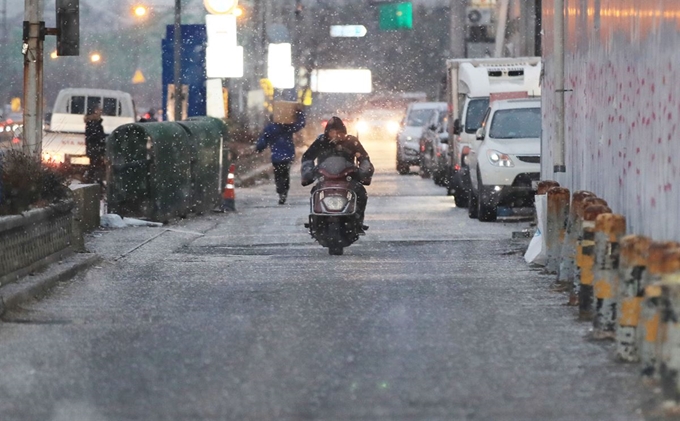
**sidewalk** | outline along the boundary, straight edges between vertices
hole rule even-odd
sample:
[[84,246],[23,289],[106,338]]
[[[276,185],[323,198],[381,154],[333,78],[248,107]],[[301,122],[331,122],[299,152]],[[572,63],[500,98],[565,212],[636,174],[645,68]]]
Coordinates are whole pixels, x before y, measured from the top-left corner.
[[[171,243],[180,246],[202,235],[217,224],[217,216],[207,215],[201,218],[191,217],[187,219],[175,221],[162,227],[142,227],[111,229],[101,228],[84,236],[87,253],[75,253],[48,267],[41,271],[0,287],[0,316],[33,299],[39,299],[48,294],[50,290],[60,283],[66,282],[93,267],[118,261],[130,255],[137,249],[162,236],[171,237]],[[273,178],[273,170],[268,154],[253,154],[249,145],[240,144],[232,151],[242,151],[241,158],[237,166],[237,187],[247,187]]]

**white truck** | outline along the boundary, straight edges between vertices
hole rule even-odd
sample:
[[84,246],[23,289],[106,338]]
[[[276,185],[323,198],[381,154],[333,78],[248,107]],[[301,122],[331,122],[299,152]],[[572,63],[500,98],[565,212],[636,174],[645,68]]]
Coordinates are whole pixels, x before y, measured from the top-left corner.
[[130,94],[121,91],[85,88],[69,88],[60,90],[53,108],[49,126],[43,136],[43,160],[58,163],[65,163],[73,165],[89,165],[89,159],[86,155],[85,140],[85,125],[84,118],[88,110],[98,106],[102,108],[102,123],[105,134],[109,134],[121,125],[136,122],[136,110]]
[[447,98],[449,118],[449,154],[447,158],[448,177],[448,193],[454,196],[457,207],[467,207],[470,195],[471,184],[466,157],[477,141],[476,134],[489,106],[489,102],[491,94],[505,94],[518,93],[531,97],[540,96],[541,57],[525,57],[521,58],[502,58],[456,59],[447,60]]

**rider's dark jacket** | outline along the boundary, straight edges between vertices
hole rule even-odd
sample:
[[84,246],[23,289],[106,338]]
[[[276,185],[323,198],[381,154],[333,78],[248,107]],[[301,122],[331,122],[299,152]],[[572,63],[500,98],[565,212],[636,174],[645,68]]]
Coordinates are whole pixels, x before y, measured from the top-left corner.
[[[307,185],[313,183],[313,174],[314,162],[320,163],[329,157],[334,156],[340,156],[344,158],[348,161],[359,166],[360,178],[363,178],[362,183],[366,184],[370,183],[370,178],[373,173],[373,167],[368,154],[362,145],[356,137],[349,135],[345,135],[342,139],[331,141],[326,134],[321,134],[313,143],[303,155],[302,160],[303,185]],[[367,183],[363,180],[369,181]]]

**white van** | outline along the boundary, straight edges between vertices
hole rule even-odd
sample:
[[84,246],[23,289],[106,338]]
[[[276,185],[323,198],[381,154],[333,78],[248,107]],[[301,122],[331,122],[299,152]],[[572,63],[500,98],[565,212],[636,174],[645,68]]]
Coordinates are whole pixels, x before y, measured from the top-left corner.
[[86,155],[85,146],[85,125],[84,118],[87,112],[97,106],[101,107],[104,132],[108,135],[121,125],[136,122],[136,111],[131,95],[125,92],[110,90],[83,88],[69,88],[60,91],[53,107],[49,127],[44,134],[43,141],[43,160],[76,165],[89,165],[89,160]]

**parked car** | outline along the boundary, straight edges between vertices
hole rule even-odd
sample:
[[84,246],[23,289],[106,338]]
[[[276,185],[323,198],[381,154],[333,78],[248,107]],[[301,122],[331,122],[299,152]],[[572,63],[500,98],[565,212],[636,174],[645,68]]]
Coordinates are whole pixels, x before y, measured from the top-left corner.
[[499,205],[520,206],[533,203],[537,183],[540,177],[540,166],[541,104],[540,99],[517,99],[515,100],[500,100],[492,103],[486,114],[481,127],[476,134],[477,141],[467,158],[470,169],[471,185],[471,194],[469,210],[469,216],[484,221],[493,221],[497,219],[497,209]]
[[448,121],[448,115],[444,112],[438,111],[435,119],[424,129],[420,142],[420,173],[421,177],[427,177],[431,176],[435,184],[442,186],[446,186],[447,182],[447,163],[449,136],[447,131]]
[[84,117],[88,109],[97,105],[102,108],[103,125],[104,131],[107,135],[121,125],[135,122],[136,118],[135,106],[130,94],[124,92],[90,88],[69,88],[60,90],[52,111],[49,127],[45,132],[43,140],[43,160],[59,163],[84,166],[89,164],[89,159],[86,155],[85,140],[85,126]]
[[371,109],[364,109],[352,122],[353,128],[361,139],[387,139],[397,134],[400,127],[400,121],[403,120],[403,110],[396,110],[385,108],[373,108]]
[[408,174],[412,165],[420,165],[420,138],[424,129],[436,116],[438,112],[446,113],[447,104],[443,102],[416,102],[408,106],[402,126],[397,135],[397,170],[401,175]]

